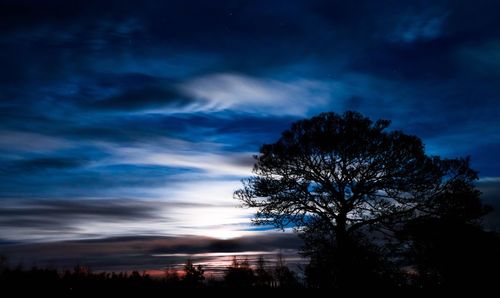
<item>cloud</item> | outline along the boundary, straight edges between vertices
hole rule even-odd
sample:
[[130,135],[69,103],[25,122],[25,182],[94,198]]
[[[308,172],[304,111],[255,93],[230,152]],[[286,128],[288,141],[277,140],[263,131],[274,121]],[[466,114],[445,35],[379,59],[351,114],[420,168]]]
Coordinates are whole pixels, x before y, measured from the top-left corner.
[[500,39],[495,40],[490,40],[481,44],[467,45],[457,50],[456,56],[458,63],[462,66],[464,71],[472,71],[483,77],[487,78],[492,76],[497,78],[500,77]]
[[157,202],[126,199],[32,199],[18,200],[4,198],[0,211],[0,236],[5,239],[28,241],[48,241],[79,238],[90,238],[111,233],[122,233],[116,227],[121,225],[130,227],[130,223],[139,221],[146,225],[151,221],[155,220],[160,221],[159,211],[161,204]]
[[162,86],[154,85],[147,85],[140,87],[123,87],[127,89],[119,94],[102,99],[84,102],[83,107],[107,111],[127,111],[167,109],[175,111],[182,108],[191,102],[189,99],[181,97],[173,88],[167,85]]
[[304,79],[300,79],[288,81],[282,81],[273,79],[259,78],[255,78],[238,74],[225,74],[214,74],[204,77],[196,78],[181,85],[179,89],[187,95],[199,100],[203,100],[208,101],[206,105],[201,107],[201,110],[213,111],[228,110],[250,113],[258,113],[262,115],[271,115],[275,114],[284,115],[298,115],[302,116],[307,114],[314,110],[319,110],[329,104],[331,87],[323,82]]
[[110,144],[104,144],[104,148],[109,152],[112,157],[102,162],[105,164],[124,164],[151,165],[195,169],[214,176],[223,176],[228,175],[241,177],[248,176],[253,168],[252,157],[254,153],[250,152],[225,152],[218,150],[215,144],[205,144],[201,143],[181,142],[185,146],[184,149],[168,146],[162,147],[161,142],[155,145],[139,144],[132,146],[117,146]]
[[6,169],[1,172],[0,189],[0,198],[6,198],[15,197],[20,198],[48,198],[71,197],[75,198],[96,197],[108,198],[118,196],[131,197],[147,197],[160,186],[173,185],[185,176],[189,170],[160,166],[115,164],[104,166],[93,166],[94,161],[80,168],[50,169],[31,171],[24,170],[10,171]]
[[0,150],[7,150],[21,152],[38,152],[42,153],[55,151],[72,147],[73,146],[72,142],[66,140],[58,137],[35,133],[20,131],[4,130],[0,130]]
[[12,216],[20,216],[35,217],[40,215],[52,218],[58,218],[62,216],[70,218],[85,216],[106,218],[110,220],[121,219],[132,220],[136,218],[150,217],[153,211],[156,207],[150,203],[146,202],[114,199],[116,200],[38,200],[24,201],[19,205],[14,208],[4,207],[0,210],[3,219]]
[[[177,186],[175,190],[163,189],[162,195],[153,199],[135,198],[75,198],[71,199],[61,198],[48,199],[42,198],[26,198],[21,200],[13,198],[3,198],[4,205],[0,207],[0,238],[8,241],[29,242],[46,242],[77,239],[91,239],[116,236],[129,236],[138,234],[149,235],[185,235],[208,236],[220,239],[227,239],[256,233],[246,229],[253,211],[236,207],[237,203],[232,200],[232,191],[235,183],[210,183],[204,182],[187,183]],[[193,188],[201,189],[198,193],[193,194]]]
[[[75,22],[67,23],[65,27],[61,27],[61,23],[68,21],[64,18],[55,18],[50,21],[50,13],[44,15],[39,13],[48,7],[39,7],[40,12],[35,13],[38,17],[45,18],[45,22],[36,26],[29,26],[30,23],[35,23],[40,20],[35,17],[31,20],[22,19],[26,15],[15,13],[19,20],[13,20],[20,22],[15,29],[5,33],[0,40],[4,42],[15,41],[23,43],[41,44],[56,47],[68,47],[81,46],[91,50],[99,50],[111,44],[120,44],[128,42],[132,39],[136,39],[145,33],[145,26],[141,20],[132,17],[119,20],[103,16],[92,23],[89,19],[79,19]],[[69,9],[64,5],[60,5],[60,10]],[[16,6],[12,5],[7,10]],[[14,16],[10,16],[12,21]]]
[[268,262],[272,262],[276,254],[281,252],[284,256],[286,261],[293,266],[303,262],[296,253],[302,241],[295,234],[289,233],[265,233],[258,235],[253,235],[227,240],[223,240],[200,236],[178,236],[174,237],[148,236],[139,235],[123,237],[115,237],[75,241],[60,241],[47,243],[25,244],[0,242],[0,253],[5,256],[11,265],[15,265],[21,261],[26,264],[36,263],[40,266],[46,265],[59,268],[73,268],[77,262],[89,266],[94,270],[120,271],[157,269],[162,270],[167,266],[176,269],[180,269],[187,258],[191,257],[195,263],[206,265],[205,269],[212,273],[221,270],[231,262],[232,255],[239,255],[239,257],[248,257],[252,263],[256,261],[257,256],[264,255]]
[[[202,235],[225,239],[254,234],[248,227],[254,210],[238,208],[238,202],[232,199],[232,192],[241,185],[239,179],[224,180],[208,178],[203,175],[180,175],[176,176],[177,182],[159,184],[138,193],[138,189],[145,187],[144,182],[138,185],[123,184],[119,187],[112,187],[108,194],[104,191],[88,190],[94,186],[80,179],[76,179],[77,183],[84,184],[84,188],[77,191],[80,197],[66,198],[42,198],[43,192],[29,195],[24,198],[2,198],[3,204],[0,208],[0,239],[11,241],[45,242],[72,239],[83,239],[135,234],[139,233],[153,235]],[[95,194],[101,197],[81,197]],[[61,195],[65,192],[60,190],[56,192]],[[53,194],[54,190],[49,189],[49,194]],[[125,196],[116,198],[120,193]],[[165,175],[161,177],[165,182]]]
[[429,41],[440,37],[443,33],[443,27],[446,20],[447,13],[435,15],[437,14],[425,13],[427,14],[414,15],[414,14],[405,16],[401,18],[393,32],[389,35],[389,39],[393,42],[397,42],[410,44],[412,43]]
[[9,161],[3,162],[0,166],[0,172],[11,174],[16,173],[32,172],[48,170],[61,170],[77,168],[83,166],[87,162],[85,158],[71,157],[38,157],[40,158],[24,159],[20,159]]
[[77,102],[82,108],[106,111],[127,112],[141,111],[172,114],[173,113],[214,113],[225,111],[265,115],[275,115],[279,109],[281,115],[303,116],[322,109],[331,103],[332,92],[338,91],[338,86],[332,82],[299,78],[293,79],[277,79],[262,77],[253,77],[240,74],[226,73],[212,73],[204,76],[191,78],[177,82],[166,80],[161,78],[141,75],[130,76],[131,83],[116,81],[109,85],[101,83],[99,88],[106,89],[104,93],[112,93],[108,97],[83,99]]

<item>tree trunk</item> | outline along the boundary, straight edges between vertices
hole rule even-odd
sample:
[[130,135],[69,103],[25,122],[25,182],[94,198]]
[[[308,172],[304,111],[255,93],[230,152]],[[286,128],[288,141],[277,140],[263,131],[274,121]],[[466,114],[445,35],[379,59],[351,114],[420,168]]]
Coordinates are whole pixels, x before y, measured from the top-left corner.
[[340,213],[337,218],[336,223],[336,232],[335,230],[336,236],[336,245],[340,250],[340,248],[345,246],[346,245],[347,237],[347,225],[346,227],[347,215],[344,213]]
[[342,288],[347,287],[352,277],[349,273],[350,271],[350,263],[349,238],[347,234],[347,213],[340,213],[337,219],[336,228],[336,241],[335,245],[336,259],[336,280],[337,286]]

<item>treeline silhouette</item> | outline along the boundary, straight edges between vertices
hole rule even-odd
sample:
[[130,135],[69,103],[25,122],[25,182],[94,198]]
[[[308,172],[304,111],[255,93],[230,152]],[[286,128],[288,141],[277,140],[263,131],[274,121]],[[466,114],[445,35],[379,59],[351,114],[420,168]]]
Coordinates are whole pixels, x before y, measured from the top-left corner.
[[49,294],[53,296],[68,296],[92,294],[105,292],[118,293],[158,293],[186,289],[213,289],[236,288],[275,289],[305,288],[306,287],[298,277],[296,272],[292,271],[285,263],[281,255],[278,255],[277,260],[272,262],[266,262],[263,256],[259,257],[255,265],[251,265],[247,258],[239,260],[235,256],[230,265],[225,268],[222,275],[218,277],[207,276],[204,266],[194,264],[191,259],[188,259],[181,270],[165,268],[163,276],[151,276],[145,272],[134,271],[130,273],[100,272],[93,272],[88,266],[77,265],[71,270],[58,270],[54,268],[44,268],[38,267],[24,268],[20,265],[13,267],[8,266],[5,258],[0,258],[0,282],[2,293],[17,296],[35,291],[40,294]]
[[[134,271],[130,273],[94,272],[88,266],[78,265],[71,270],[60,270],[52,268],[9,266],[5,258],[0,258],[0,287],[4,297],[13,297],[34,292],[45,295],[49,294],[54,297],[65,297],[84,296],[100,293],[128,294],[167,293],[175,290],[246,289],[260,290],[289,289],[303,290],[310,289],[333,288],[338,268],[335,251],[328,250],[321,255],[312,256],[308,265],[299,272],[290,269],[281,255],[269,262],[261,255],[253,265],[246,258],[240,259],[233,257],[232,263],[224,269],[221,275],[216,277],[206,272],[204,266],[194,264],[192,260],[188,259],[181,270],[166,268],[162,276],[151,276],[145,272]],[[394,248],[392,252],[386,251],[377,246],[361,241],[350,247],[352,253],[349,263],[352,267],[350,284],[355,288],[360,286],[364,289],[405,290],[479,288],[483,289],[497,287],[500,261],[500,237],[497,233],[485,231],[475,225],[459,225],[453,222],[424,221],[415,223],[400,237],[412,237],[416,244],[409,250]]]

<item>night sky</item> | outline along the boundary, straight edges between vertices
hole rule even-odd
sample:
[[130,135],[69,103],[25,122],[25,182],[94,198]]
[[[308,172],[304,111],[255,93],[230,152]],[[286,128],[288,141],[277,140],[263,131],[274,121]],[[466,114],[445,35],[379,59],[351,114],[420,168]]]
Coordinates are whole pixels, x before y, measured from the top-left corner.
[[[0,253],[29,263],[36,257],[53,262],[73,262],[77,257],[99,268],[155,267],[162,256],[244,251],[293,251],[297,246],[294,236],[249,224],[254,211],[240,208],[231,195],[240,185],[240,179],[251,175],[252,157],[263,143],[273,142],[294,121],[328,111],[356,110],[374,119],[392,119],[392,127],[422,137],[428,153],[448,157],[471,156],[472,166],[479,171],[479,185],[486,203],[500,207],[500,1],[104,1],[0,1]],[[494,212],[484,220],[489,230],[500,227],[500,212]]]

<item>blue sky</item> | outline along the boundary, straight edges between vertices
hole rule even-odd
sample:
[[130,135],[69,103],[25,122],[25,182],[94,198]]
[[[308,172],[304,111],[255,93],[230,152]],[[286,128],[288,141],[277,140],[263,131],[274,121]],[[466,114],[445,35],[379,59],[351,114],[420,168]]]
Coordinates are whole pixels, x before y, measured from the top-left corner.
[[[205,236],[225,239],[264,233],[249,224],[253,210],[237,208],[239,203],[232,199],[232,192],[240,186],[240,179],[251,174],[252,158],[262,144],[272,142],[294,121],[326,111],[357,110],[374,119],[392,119],[392,127],[422,137],[428,153],[450,157],[470,155],[480,177],[478,184],[488,203],[499,207],[500,181],[500,31],[499,4],[495,1],[165,1],[47,1],[1,0],[0,6],[0,240],[6,243],[19,242],[23,243],[133,236]],[[487,219],[488,226],[496,228],[500,221],[498,212]]]

